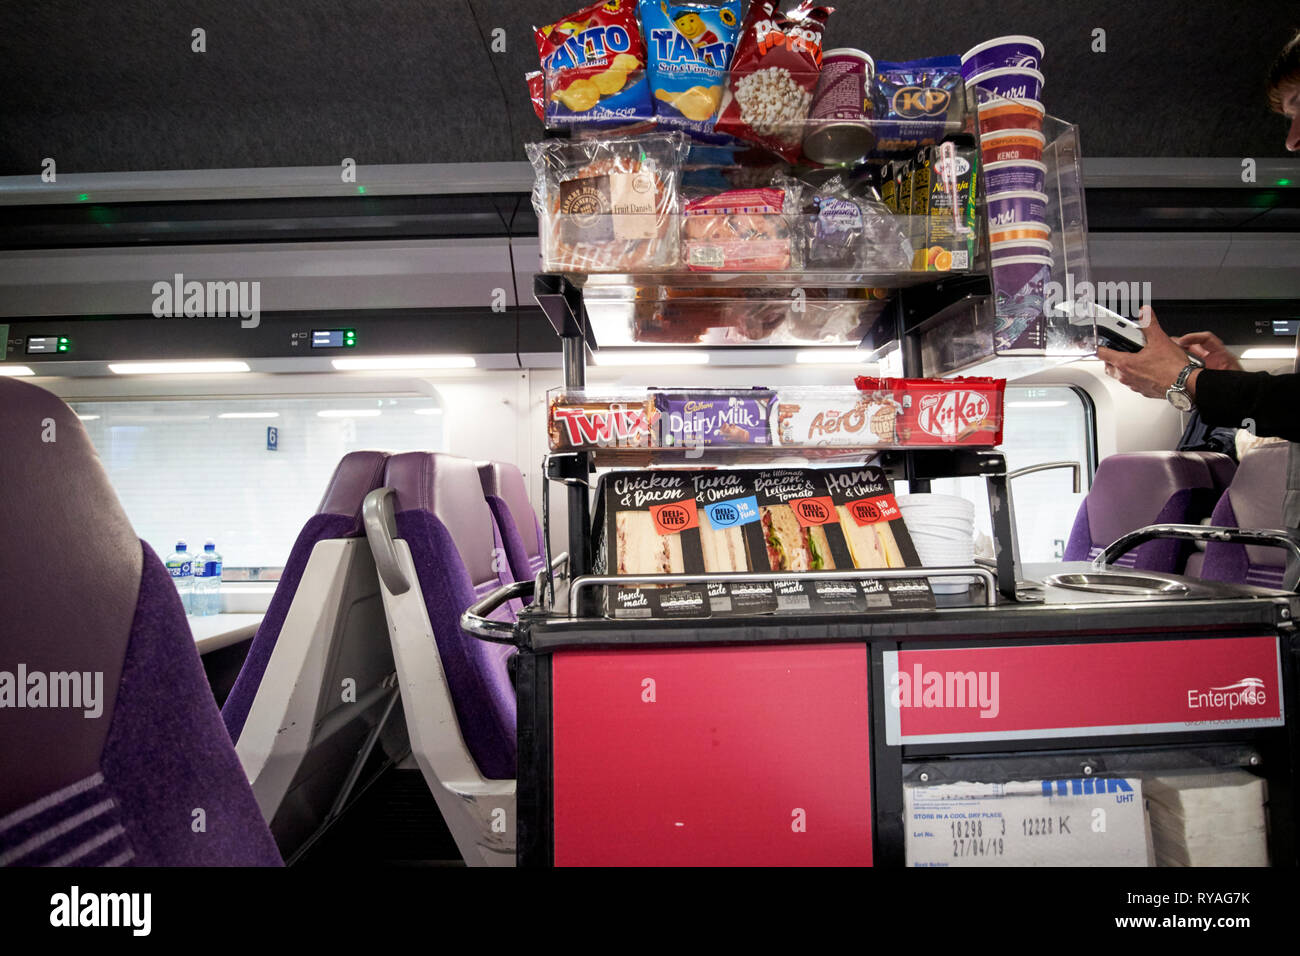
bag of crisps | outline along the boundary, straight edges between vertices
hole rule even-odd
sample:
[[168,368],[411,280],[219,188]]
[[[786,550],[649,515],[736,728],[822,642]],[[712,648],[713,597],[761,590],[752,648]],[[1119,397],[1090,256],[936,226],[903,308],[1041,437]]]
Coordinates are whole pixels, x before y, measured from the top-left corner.
[[655,113],[660,123],[685,129],[698,134],[712,132],[720,104],[739,29],[741,0],[717,0],[668,3],[664,0],[640,0],[641,21],[645,34]]
[[805,124],[819,79],[822,59],[822,41],[826,23],[834,9],[805,1],[785,15],[774,0],[751,0],[731,67],[729,84],[715,130],[769,148],[791,163],[799,159]]
[[604,0],[546,27],[534,28],[544,80],[544,123],[549,127],[567,127],[592,123],[624,123],[652,118],[653,110],[647,77],[645,47],[636,14],[635,0]]

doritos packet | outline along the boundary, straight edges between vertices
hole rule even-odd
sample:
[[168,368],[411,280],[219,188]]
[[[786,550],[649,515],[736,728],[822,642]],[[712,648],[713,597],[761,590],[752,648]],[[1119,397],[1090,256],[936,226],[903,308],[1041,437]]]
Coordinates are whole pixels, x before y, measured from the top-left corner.
[[792,163],[799,159],[805,124],[819,79],[822,59],[822,41],[826,22],[834,9],[805,1],[785,15],[774,0],[751,0],[740,34],[716,130],[766,147]]
[[654,98],[654,110],[659,122],[698,133],[708,133],[713,130],[738,34],[741,8],[741,1],[668,3],[663,0],[640,0],[640,10],[648,57],[650,83]]
[[[653,113],[646,70],[645,48],[633,0],[610,0],[592,5],[547,27],[534,28],[544,80],[544,121],[548,127],[565,127],[593,123],[625,123],[652,118]],[[530,91],[536,82],[530,81]]]

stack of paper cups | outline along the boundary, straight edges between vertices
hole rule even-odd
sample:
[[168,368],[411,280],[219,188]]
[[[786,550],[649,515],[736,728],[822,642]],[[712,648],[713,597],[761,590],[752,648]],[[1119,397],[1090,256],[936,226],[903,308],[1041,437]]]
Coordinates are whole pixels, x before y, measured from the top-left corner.
[[[898,496],[897,501],[907,529],[924,567],[964,567],[974,564],[974,505],[962,497],[936,494],[911,494]],[[974,580],[972,576],[933,578],[929,582],[936,593],[957,593],[967,590]]]

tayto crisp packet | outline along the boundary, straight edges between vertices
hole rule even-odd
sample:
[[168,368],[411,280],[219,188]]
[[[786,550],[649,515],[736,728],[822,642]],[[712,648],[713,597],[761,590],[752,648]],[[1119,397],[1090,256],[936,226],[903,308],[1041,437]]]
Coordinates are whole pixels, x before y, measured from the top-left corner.
[[880,152],[909,152],[938,142],[947,129],[959,129],[964,110],[965,89],[960,72],[960,56],[945,56],[913,61],[878,64],[875,82],[877,130],[876,150]]
[[686,129],[696,134],[712,132],[722,98],[727,70],[734,54],[741,12],[741,1],[668,3],[663,0],[640,0],[641,21],[645,36],[650,83],[654,99],[654,111],[660,123]]
[[548,127],[565,127],[593,123],[627,123],[651,118],[653,114],[646,71],[645,48],[633,0],[605,0],[546,27],[534,28],[544,79],[544,121]]
[[767,147],[792,163],[799,159],[805,124],[820,75],[823,33],[833,7],[815,6],[807,0],[785,15],[774,0],[752,0],[741,30],[716,130]]

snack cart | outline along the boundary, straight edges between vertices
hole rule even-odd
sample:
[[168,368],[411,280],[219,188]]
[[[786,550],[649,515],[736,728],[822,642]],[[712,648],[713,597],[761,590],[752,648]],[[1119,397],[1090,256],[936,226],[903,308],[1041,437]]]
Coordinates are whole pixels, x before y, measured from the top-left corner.
[[[1021,569],[1001,437],[1000,386],[964,375],[1015,377],[1096,352],[1097,326],[1071,290],[1090,282],[1077,128],[1039,112],[1034,136],[1016,134],[1029,95],[966,84],[934,121],[880,115],[853,120],[873,199],[813,172],[794,184],[730,154],[721,175],[735,189],[692,200],[675,193],[689,173],[719,173],[669,132],[553,140],[533,147],[544,264],[534,292],[562,342],[565,386],[550,399],[543,537],[550,543],[551,483],[567,496],[568,546],[535,579],[491,593],[462,619],[474,636],[518,647],[518,858],[520,865],[1163,865],[1296,863],[1295,594],[1108,568],[1118,556],[1155,534],[1273,544],[1300,561],[1297,538],[1184,527],[1151,528],[1110,548],[1094,562],[1036,578]],[[652,345],[716,349],[862,348],[895,376],[792,390],[649,389],[615,394],[587,388],[586,352]],[[935,479],[984,476],[996,552],[992,561],[921,562],[900,515],[894,481],[923,496]],[[1035,182],[989,190],[1009,147]],[[507,600],[533,596],[513,624],[489,617]],[[724,119],[747,78],[731,75],[717,108]],[[732,480],[721,518],[707,487]],[[896,235],[909,252],[894,262],[878,257]],[[610,206],[599,190],[647,196]],[[640,208],[641,227],[610,221]]]

